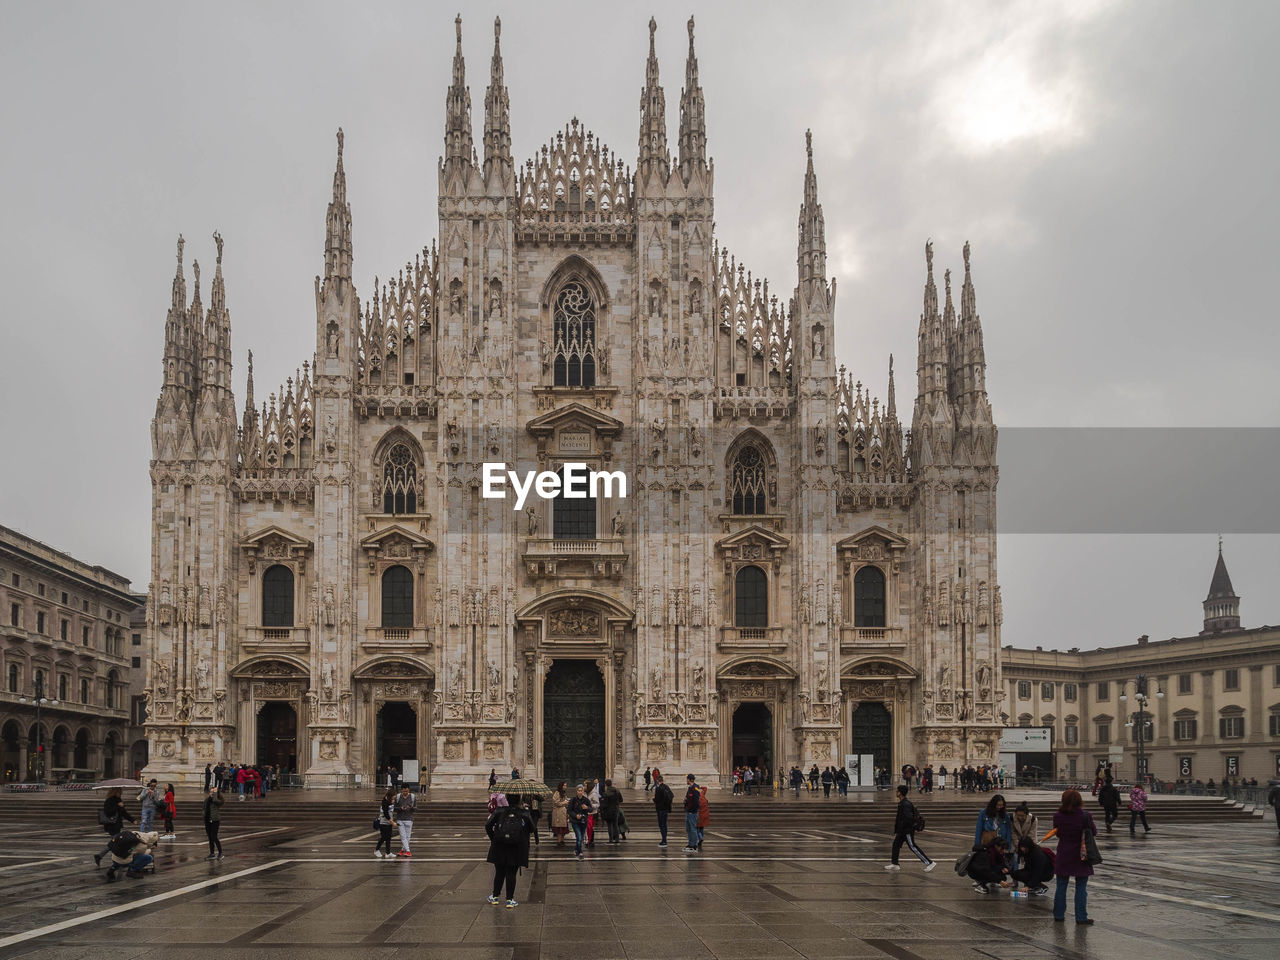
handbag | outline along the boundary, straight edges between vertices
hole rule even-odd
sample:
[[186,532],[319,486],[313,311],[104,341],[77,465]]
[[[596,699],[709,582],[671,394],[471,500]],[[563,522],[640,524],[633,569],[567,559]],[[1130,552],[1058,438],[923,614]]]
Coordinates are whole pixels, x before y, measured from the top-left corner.
[[997,830],[983,830],[981,834],[980,843],[981,847],[988,847],[1001,833]]
[[1087,828],[1082,833],[1081,854],[1081,860],[1091,865],[1101,864],[1103,860],[1096,844],[1095,836],[1093,831]]
[[373,819],[373,829],[379,832],[382,826],[382,821],[381,817]]
[[967,875],[968,868],[974,855],[972,850],[959,857],[954,865],[954,870],[958,876],[963,876]]

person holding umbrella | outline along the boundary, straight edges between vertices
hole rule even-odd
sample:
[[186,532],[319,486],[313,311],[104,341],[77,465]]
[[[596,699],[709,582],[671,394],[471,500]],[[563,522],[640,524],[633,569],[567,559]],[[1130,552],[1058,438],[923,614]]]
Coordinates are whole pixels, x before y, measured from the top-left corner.
[[494,879],[492,891],[486,901],[496,906],[500,901],[500,894],[505,883],[507,909],[514,909],[518,904],[514,897],[517,876],[520,868],[529,866],[530,836],[537,837],[537,829],[530,811],[518,795],[510,794],[506,796],[507,804],[496,808],[485,823],[485,831],[490,840],[490,846],[486,861],[494,865]]

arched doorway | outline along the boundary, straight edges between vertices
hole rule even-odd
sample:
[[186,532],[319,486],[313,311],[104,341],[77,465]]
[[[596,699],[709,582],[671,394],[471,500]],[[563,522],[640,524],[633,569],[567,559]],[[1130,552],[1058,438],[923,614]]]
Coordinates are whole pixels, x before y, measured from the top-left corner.
[[149,747],[147,739],[140,739],[132,745],[130,753],[131,763],[131,769],[135,777],[141,779],[141,773],[148,764],[149,756]]
[[88,769],[89,765],[89,732],[86,728],[82,728],[76,733],[73,761],[73,765],[78,769]]
[[279,701],[267,701],[260,710],[257,719],[257,736],[256,763],[277,765],[292,770],[297,770],[297,714],[291,704]]
[[27,768],[24,774],[24,780],[31,781],[43,781],[46,767],[44,751],[49,749],[49,741],[48,732],[42,729],[42,725],[34,724],[30,727],[28,735]]
[[11,720],[4,724],[0,737],[0,762],[2,766],[4,783],[14,782],[19,779],[20,749],[20,730],[16,721]]
[[117,736],[116,732],[110,732],[105,738],[103,744],[103,779],[115,778],[119,775],[117,767],[117,751],[118,747]]
[[383,704],[377,715],[376,733],[377,751],[377,768],[380,772],[390,765],[403,774],[405,759],[414,760],[418,759],[417,746],[417,714],[407,701],[388,701]]
[[59,725],[53,732],[51,751],[51,769],[64,769],[70,767],[70,733],[67,727]]
[[742,703],[734,712],[732,720],[733,767],[748,766],[773,770],[773,723],[772,712],[766,704],[761,702]]
[[543,702],[543,761],[544,779],[552,783],[562,780],[571,783],[605,775],[605,680],[593,659],[554,660],[546,675]]
[[868,701],[858,704],[852,712],[851,725],[851,752],[856,756],[873,755],[876,767],[893,771],[892,756],[892,716],[883,702]]

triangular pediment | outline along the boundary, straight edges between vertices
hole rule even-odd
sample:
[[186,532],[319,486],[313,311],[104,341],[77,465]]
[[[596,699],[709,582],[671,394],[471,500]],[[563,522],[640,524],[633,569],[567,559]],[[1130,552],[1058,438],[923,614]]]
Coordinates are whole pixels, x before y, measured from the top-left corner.
[[619,435],[623,425],[620,421],[580,402],[574,401],[528,421],[526,428],[528,432],[536,436],[548,436],[560,427],[573,424],[585,427],[603,436],[615,437]]
[[287,547],[298,549],[309,549],[313,546],[310,540],[304,539],[283,528],[276,525],[270,525],[247,536],[241,540],[241,547],[246,548],[261,548],[269,544],[279,543]]
[[837,543],[837,550],[858,550],[865,544],[882,544],[890,551],[898,551],[906,548],[909,544],[907,539],[879,525],[872,525],[842,540]]
[[790,544],[790,539],[761,525],[753,524],[716,542],[716,549],[723,551],[734,550],[749,545],[760,545],[772,551],[778,551],[785,550]]
[[407,544],[413,548],[434,550],[434,543],[424,535],[401,523],[393,523],[361,539],[361,548],[366,550],[386,547],[397,544]]

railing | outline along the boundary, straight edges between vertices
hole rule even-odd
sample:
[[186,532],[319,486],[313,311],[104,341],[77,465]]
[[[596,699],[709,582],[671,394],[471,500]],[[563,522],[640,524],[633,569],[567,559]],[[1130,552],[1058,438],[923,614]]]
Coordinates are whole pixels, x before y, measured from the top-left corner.
[[382,639],[386,642],[406,642],[410,639],[411,633],[411,628],[382,628]]
[[531,539],[526,546],[526,553],[554,555],[621,555],[623,551],[623,543],[620,538],[586,539],[546,538],[542,539]]
[[432,628],[422,626],[398,627],[367,626],[361,644],[365,649],[374,650],[387,647],[409,647],[422,648],[430,646],[432,639]]
[[309,642],[309,628],[305,627],[248,627],[244,641],[247,646],[258,644],[273,644],[304,645]]
[[263,633],[263,639],[267,641],[290,641],[292,633],[292,628],[264,628]]
[[720,646],[775,647],[785,647],[786,641],[782,627],[721,627]]
[[902,629],[898,627],[869,627],[841,626],[841,646],[874,645],[896,645],[905,643]]

